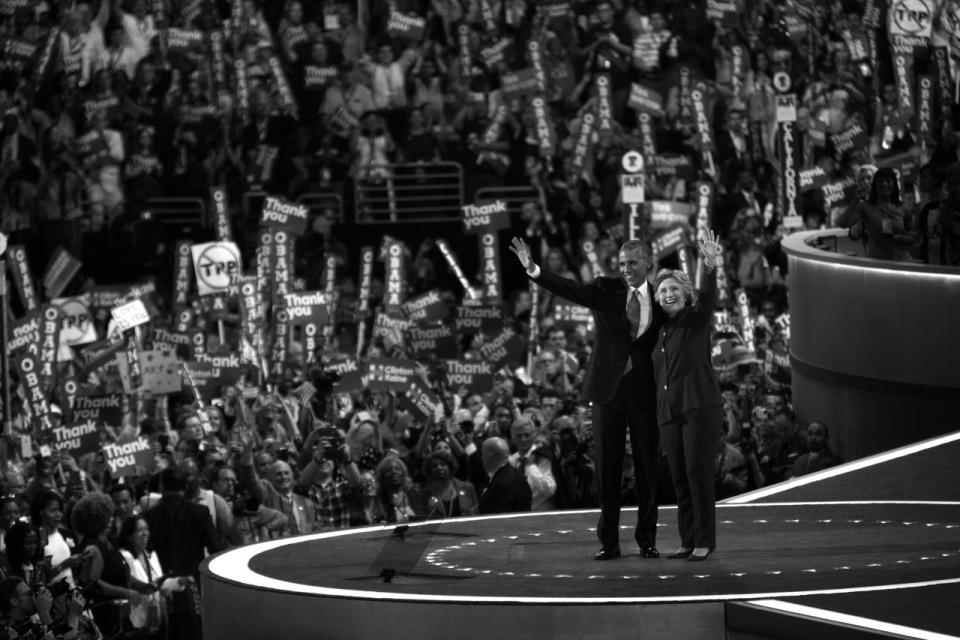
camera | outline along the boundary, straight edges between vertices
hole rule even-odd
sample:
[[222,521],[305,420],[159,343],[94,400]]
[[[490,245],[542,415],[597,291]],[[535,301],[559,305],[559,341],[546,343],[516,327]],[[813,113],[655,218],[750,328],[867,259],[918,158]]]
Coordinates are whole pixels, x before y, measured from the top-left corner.
[[[66,578],[62,579],[47,586],[47,587],[52,597],[56,598],[69,592],[72,588],[70,584],[68,583]],[[34,584],[31,589],[31,595],[36,596],[40,589],[45,586],[42,584]]]
[[345,440],[342,434],[336,428],[330,427],[323,427],[318,429],[319,435],[319,445],[323,451],[323,458],[338,462],[343,461],[344,454],[341,448]]

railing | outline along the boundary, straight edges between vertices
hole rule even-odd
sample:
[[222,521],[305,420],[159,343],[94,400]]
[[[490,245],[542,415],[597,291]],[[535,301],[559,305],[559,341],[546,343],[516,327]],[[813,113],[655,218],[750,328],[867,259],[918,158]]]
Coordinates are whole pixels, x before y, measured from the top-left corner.
[[155,222],[164,225],[176,225],[203,228],[208,226],[207,209],[205,201],[199,198],[151,198],[141,214],[142,220]]
[[355,189],[355,223],[360,224],[453,222],[461,219],[464,193],[462,165],[450,162],[381,165],[372,169],[370,177],[357,177]]
[[308,207],[308,216],[311,220],[315,217],[326,214],[332,214],[334,223],[343,223],[344,219],[343,200],[341,194],[330,192],[315,192],[301,195],[297,200],[297,203]]
[[541,198],[540,193],[537,189],[531,186],[499,186],[497,187],[483,187],[476,191],[474,204],[482,204],[502,200],[506,203],[511,219],[519,218],[522,207],[525,203],[532,202],[539,203]]

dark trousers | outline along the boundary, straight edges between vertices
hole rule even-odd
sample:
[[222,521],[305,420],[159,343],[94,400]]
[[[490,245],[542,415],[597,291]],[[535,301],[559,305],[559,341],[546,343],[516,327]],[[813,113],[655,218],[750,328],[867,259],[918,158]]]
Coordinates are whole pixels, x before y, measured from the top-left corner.
[[678,505],[678,517],[681,546],[716,548],[715,486],[714,473],[715,460],[722,423],[722,408],[715,407],[688,411],[681,420],[671,422],[660,426],[660,437],[669,465]]
[[605,404],[594,404],[593,411],[595,460],[601,509],[597,530],[598,537],[603,548],[613,548],[619,544],[620,502],[626,439],[629,433],[633,459],[636,497],[638,506],[635,539],[640,546],[655,545],[657,517],[656,488],[656,463],[658,447],[658,431],[655,426],[654,408],[643,409],[639,399],[645,395],[633,370],[621,379],[618,389],[612,400]]

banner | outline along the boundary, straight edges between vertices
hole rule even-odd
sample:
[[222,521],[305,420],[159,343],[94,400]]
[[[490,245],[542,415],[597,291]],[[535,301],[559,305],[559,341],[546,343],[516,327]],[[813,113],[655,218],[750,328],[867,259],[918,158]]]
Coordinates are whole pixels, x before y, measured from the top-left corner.
[[780,182],[784,207],[781,213],[783,217],[783,224],[789,228],[801,228],[803,225],[800,206],[799,189],[798,155],[799,145],[795,137],[795,122],[782,122],[778,124],[780,131]]
[[687,180],[694,179],[696,175],[690,155],[666,154],[662,154],[647,158],[645,156],[645,170],[647,174],[659,177],[675,177]]
[[272,232],[273,240],[272,254],[273,262],[270,282],[272,289],[272,299],[275,304],[284,296],[290,293],[290,283],[292,278],[291,269],[293,249],[293,239],[283,229],[277,229]]
[[641,152],[647,164],[657,153],[655,134],[652,122],[652,116],[648,113],[644,112],[640,112],[638,116],[638,125],[641,142]]
[[586,240],[581,244],[581,251],[584,258],[591,268],[591,273],[593,278],[602,277],[604,273],[602,266],[601,267],[595,245],[592,241]]
[[295,119],[299,119],[299,109],[296,101],[286,76],[281,66],[279,58],[275,55],[271,55],[268,65],[274,80],[279,97],[280,105]]
[[506,202],[502,200],[497,200],[491,203],[479,204],[469,204],[461,207],[466,234],[479,234],[509,228],[510,224],[510,217]]
[[384,306],[387,313],[395,315],[402,313],[402,305],[406,299],[406,259],[403,242],[391,238],[386,244],[385,270],[386,274],[386,288],[384,300]]
[[81,268],[82,262],[73,256],[62,246],[58,246],[51,257],[44,271],[41,281],[44,287],[48,299],[58,297]]
[[44,307],[42,313],[42,321],[40,329],[40,350],[37,362],[40,379],[40,387],[45,392],[49,391],[53,386],[56,376],[56,365],[60,343],[61,315],[60,308],[52,304]]
[[687,64],[681,64],[678,68],[676,83],[678,91],[679,113],[678,120],[680,124],[696,125],[696,121],[694,115],[692,99],[691,95],[692,91],[693,75],[692,68]]
[[190,30],[175,28],[168,28],[166,31],[167,50],[172,53],[189,53],[194,52],[199,53],[204,51],[206,42],[206,34],[200,30]]
[[146,323],[150,321],[150,316],[142,300],[137,299],[130,302],[119,305],[111,310],[113,325],[116,331],[123,332]]
[[453,359],[459,357],[459,337],[452,326],[444,324],[431,326],[420,324],[415,324],[408,327],[406,345],[411,356],[418,361],[429,361],[441,359]]
[[510,328],[506,328],[498,334],[489,338],[478,349],[483,361],[490,363],[491,368],[495,371],[505,367],[514,367],[521,366],[525,362],[526,349],[522,338]]
[[245,125],[249,123],[249,86],[246,60],[239,56],[234,62],[234,72],[237,100],[237,110],[241,122]]
[[303,88],[308,91],[325,91],[337,78],[338,72],[337,68],[333,66],[324,66],[308,65],[304,67]]
[[191,245],[194,271],[196,276],[198,295],[207,295],[225,293],[233,281],[233,278],[241,274],[240,252],[236,244],[232,242],[211,242],[200,244]]
[[378,313],[375,318],[372,334],[373,338],[381,337],[394,343],[400,345],[405,345],[405,333],[412,323],[405,318],[393,317],[385,313]]
[[361,249],[361,269],[357,312],[358,320],[366,319],[369,315],[370,311],[370,298],[374,260],[374,248],[368,246]]
[[933,47],[932,54],[932,58],[936,75],[937,113],[940,113],[944,108],[953,104],[953,97],[951,85],[950,65],[949,53],[947,47]]
[[737,25],[739,20],[739,15],[742,9],[738,0],[707,0],[706,5],[706,15],[709,20],[718,21],[724,25],[733,26]]
[[480,56],[485,66],[490,69],[495,69],[500,63],[505,61],[505,52],[514,42],[508,38],[502,38],[492,45],[481,49]]
[[696,215],[696,227],[698,238],[703,231],[713,228],[713,201],[715,189],[714,184],[710,182],[699,182],[696,186],[696,194],[697,198],[695,207]]
[[212,399],[221,395],[222,388],[235,385],[245,372],[247,367],[226,366],[239,361],[239,356],[234,355],[227,358],[214,358],[212,362],[180,362],[183,372],[184,384],[192,388],[204,403],[209,403]]
[[172,306],[175,312],[186,308],[189,304],[190,290],[190,286],[193,264],[190,241],[181,240],[177,242],[175,252],[174,287],[172,302]]
[[921,143],[931,144],[935,138],[933,113],[934,113],[934,85],[932,76],[926,75],[921,75],[916,79],[918,80],[917,109],[917,136]]
[[226,82],[226,63],[224,53],[224,33],[218,29],[209,33],[211,56],[211,78],[214,90],[214,96],[219,96],[219,93],[227,91]]
[[220,242],[228,242],[232,240],[231,222],[228,207],[226,190],[226,186],[215,186],[210,189],[211,210],[213,210],[216,230],[216,240]]
[[21,245],[13,245],[8,248],[11,276],[25,311],[31,311],[39,307],[39,300],[30,269],[25,246]]
[[288,293],[282,297],[283,307],[288,312],[288,323],[293,326],[312,324],[318,327],[330,324],[332,319],[331,313],[332,295],[322,291],[302,292]]
[[527,45],[528,56],[537,82],[537,89],[541,95],[546,91],[547,85],[546,73],[544,67],[541,49],[539,41],[535,39],[531,39]]
[[736,292],[736,299],[742,325],[742,333],[746,347],[751,354],[756,353],[756,349],[753,318],[750,313],[749,302],[746,293],[744,289],[738,289]]
[[598,132],[602,135],[611,133],[613,129],[612,104],[612,90],[609,74],[604,73],[600,73],[595,76],[595,83],[597,95],[596,122]]
[[655,237],[651,243],[652,255],[654,262],[656,262],[684,247],[689,241],[689,236],[686,225],[676,225]]
[[416,371],[419,365],[414,360],[375,357],[368,360],[366,373],[364,377],[366,387],[375,391],[382,391],[405,392],[412,379],[416,378]]
[[112,477],[132,477],[152,474],[156,467],[156,457],[149,439],[145,436],[139,436],[135,439],[122,443],[113,443],[103,445],[104,456]]
[[664,117],[665,113],[664,108],[664,100],[660,93],[641,84],[636,83],[632,83],[627,105],[641,113],[645,113],[654,117]]
[[463,23],[458,25],[457,34],[458,54],[459,68],[461,77],[469,87],[470,80],[472,80],[472,70],[473,66],[471,53],[470,36],[470,28],[467,24]]
[[531,103],[535,118],[536,124],[536,133],[539,145],[540,156],[546,159],[554,156],[555,136],[548,105],[542,95],[537,95],[532,98]]
[[527,68],[510,73],[505,73],[501,75],[501,93],[504,101],[508,102],[514,99],[518,99],[526,95],[533,95],[539,92],[539,85],[535,70],[531,68]]
[[498,234],[494,231],[483,233],[478,237],[479,243],[481,284],[482,296],[486,304],[498,304],[502,302],[503,295],[500,268],[500,248]]
[[836,151],[840,154],[851,152],[865,151],[869,149],[870,142],[866,130],[859,124],[855,124],[838,134],[832,135],[830,137]]
[[390,36],[406,40],[410,42],[420,42],[424,34],[426,23],[424,18],[417,16],[408,15],[392,10],[391,10],[388,21],[387,27],[387,31]]
[[904,121],[909,121],[915,112],[914,107],[913,73],[914,59],[912,54],[894,51],[893,56],[893,67],[895,83],[897,90],[899,112]]
[[260,225],[276,229],[282,229],[294,235],[303,235],[306,231],[308,219],[308,210],[306,206],[293,203],[279,197],[267,196],[264,200],[260,220]]
[[584,171],[592,160],[593,154],[593,137],[595,121],[595,117],[592,111],[586,111],[581,118],[579,131],[577,135],[573,153],[573,167],[579,171]]
[[697,132],[698,132],[698,145],[700,150],[704,152],[711,152],[715,150],[715,145],[710,114],[710,107],[707,94],[708,90],[706,83],[698,80],[695,84],[691,93],[691,99]]
[[141,351],[139,357],[140,370],[142,381],[140,389],[144,391],[148,391],[156,395],[179,393],[182,389],[182,381],[177,354],[172,349],[150,349],[152,350]]
[[500,333],[504,327],[503,311],[499,307],[487,306],[461,306],[456,309],[455,328],[461,335],[474,335],[478,334],[493,335]]
[[39,355],[41,317],[39,308],[26,314],[21,318],[12,322],[10,326],[7,344],[8,354],[15,354],[25,350],[36,356]]
[[37,358],[28,351],[16,354],[12,358],[13,364],[18,374],[24,395],[25,401],[25,407],[29,412],[29,416],[33,419],[43,419],[49,412],[49,403],[43,389]]
[[82,109],[85,121],[89,124],[95,115],[102,114],[106,114],[108,118],[111,116],[112,112],[119,108],[120,102],[118,96],[109,96],[111,97],[95,100],[87,100],[82,103]]
[[487,393],[493,388],[494,378],[494,370],[490,362],[482,361],[447,360],[445,363],[446,377],[447,384],[451,389],[459,391],[460,387],[466,388],[469,393]]
[[940,2],[934,0],[893,0],[888,10],[888,18],[887,31],[894,51],[911,52],[915,46],[926,46],[932,34],[934,19]]

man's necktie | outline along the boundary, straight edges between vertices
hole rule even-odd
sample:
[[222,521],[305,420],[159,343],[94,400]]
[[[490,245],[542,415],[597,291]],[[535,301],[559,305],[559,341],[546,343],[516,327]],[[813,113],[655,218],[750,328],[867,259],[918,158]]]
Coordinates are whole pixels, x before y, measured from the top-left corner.
[[631,332],[631,339],[636,339],[642,318],[642,306],[639,297],[638,290],[635,289],[629,299],[627,306],[627,315]]

